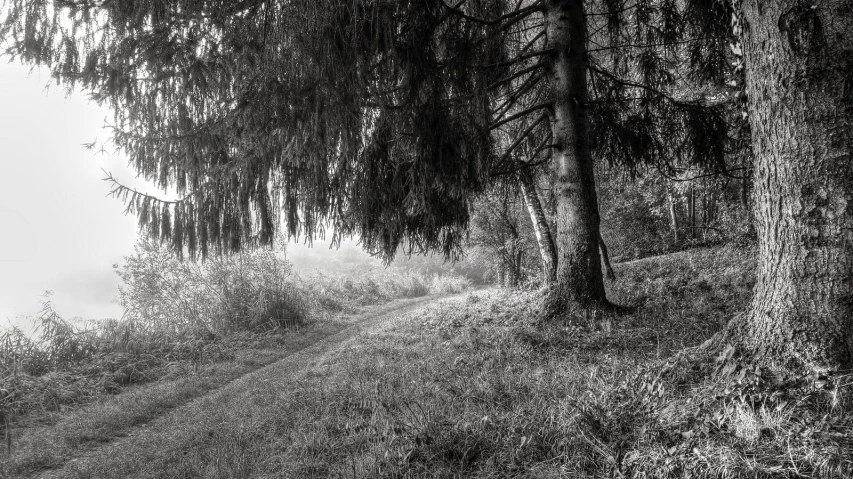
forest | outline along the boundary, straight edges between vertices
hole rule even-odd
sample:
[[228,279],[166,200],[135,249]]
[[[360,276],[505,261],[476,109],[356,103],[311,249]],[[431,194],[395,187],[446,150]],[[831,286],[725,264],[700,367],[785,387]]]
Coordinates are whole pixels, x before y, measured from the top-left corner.
[[[845,0],[0,0],[0,39],[4,58],[49,71],[52,83],[69,91],[80,89],[111,111],[109,143],[153,189],[132,188],[107,172],[111,196],[139,221],[137,250],[117,267],[125,318],[75,327],[45,299],[39,339],[14,330],[0,334],[0,409],[6,442],[0,473],[10,477],[838,477],[853,477],[853,110],[853,4]],[[342,260],[313,251],[288,262],[287,243],[322,241],[347,249],[355,241],[366,254]]]

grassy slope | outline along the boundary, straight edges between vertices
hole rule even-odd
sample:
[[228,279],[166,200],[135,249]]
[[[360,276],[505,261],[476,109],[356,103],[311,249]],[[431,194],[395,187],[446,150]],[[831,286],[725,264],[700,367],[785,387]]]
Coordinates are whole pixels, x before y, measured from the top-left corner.
[[850,377],[842,377],[824,391],[802,386],[797,397],[761,393],[761,375],[734,369],[735,380],[709,374],[707,367],[681,359],[677,351],[700,343],[746,306],[753,280],[752,254],[731,249],[709,249],[682,253],[616,266],[620,278],[611,288],[610,297],[637,310],[616,320],[595,318],[592,331],[535,322],[538,293],[487,291],[436,303],[359,335],[338,348],[329,348],[322,361],[297,374],[275,373],[242,383],[240,391],[206,398],[202,407],[174,424],[160,423],[152,434],[140,435],[107,454],[67,469],[71,477],[341,477],[849,477],[853,471],[853,423],[848,415]]

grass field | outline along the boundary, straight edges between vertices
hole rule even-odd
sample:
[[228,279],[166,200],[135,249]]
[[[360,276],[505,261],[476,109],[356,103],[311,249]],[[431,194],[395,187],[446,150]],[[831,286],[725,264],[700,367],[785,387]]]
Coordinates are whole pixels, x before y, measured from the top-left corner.
[[753,252],[729,247],[688,251],[615,266],[619,279],[610,285],[610,299],[634,309],[620,316],[586,318],[587,327],[539,322],[540,291],[486,290],[428,304],[407,314],[392,316],[334,347],[318,350],[314,357],[284,361],[240,383],[239,390],[208,395],[170,421],[151,422],[151,431],[140,432],[95,456],[70,462],[59,477],[294,477],[519,477],[542,478],[575,477],[702,478],[851,477],[853,473],[853,420],[850,416],[852,377],[848,375],[821,382],[806,378],[783,387],[756,370],[738,367],[729,353],[717,359],[697,357],[695,348],[747,306],[753,282]]
[[38,330],[34,336],[19,329],[0,330],[0,436],[5,440],[0,455],[2,475],[27,474],[56,467],[80,452],[122,436],[126,431],[233,380],[349,327],[350,319],[376,306],[402,299],[457,293],[470,287],[470,281],[457,275],[429,275],[405,269],[363,268],[358,275],[294,275],[287,262],[272,254],[262,253],[202,265],[178,262],[161,250],[148,249],[130,259],[122,273],[125,284],[121,295],[128,314],[123,319],[99,321],[66,320],[47,298],[40,316],[33,318]]

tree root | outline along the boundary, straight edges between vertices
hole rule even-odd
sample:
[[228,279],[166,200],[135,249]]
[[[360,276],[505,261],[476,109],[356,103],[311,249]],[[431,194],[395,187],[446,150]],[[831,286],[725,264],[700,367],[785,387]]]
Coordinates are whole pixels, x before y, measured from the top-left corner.
[[635,307],[619,305],[606,300],[580,301],[569,299],[552,287],[546,294],[543,307],[540,313],[540,321],[547,322],[558,322],[589,329],[611,329],[618,317],[635,311]]

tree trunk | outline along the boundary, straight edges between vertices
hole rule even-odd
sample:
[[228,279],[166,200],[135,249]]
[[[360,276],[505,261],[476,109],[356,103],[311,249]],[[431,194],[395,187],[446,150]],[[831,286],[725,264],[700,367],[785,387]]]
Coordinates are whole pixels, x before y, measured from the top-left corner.
[[817,372],[850,366],[853,355],[853,175],[853,7],[848,0],[825,0],[811,5],[799,0],[743,0],[746,81],[755,165],[754,197],[759,247],[758,281],[749,313],[739,322],[730,325],[730,336],[758,357],[776,366],[803,368]]
[[690,229],[690,239],[696,239],[696,194],[693,188],[693,183],[691,180],[690,185],[690,189],[687,190],[687,225]]
[[674,242],[677,245],[680,241],[679,229],[678,218],[676,208],[675,200],[671,192],[668,192],[669,211]]
[[532,175],[527,167],[522,167],[519,172],[519,176],[521,189],[532,223],[541,255],[543,270],[543,280],[545,284],[550,284],[554,283],[556,276],[557,254],[550,228],[546,217],[538,194],[535,187],[535,183]]
[[608,248],[606,244],[599,235],[599,247],[605,270],[607,279],[613,281],[617,278],[611,264],[609,254]]
[[556,315],[563,313],[570,304],[586,309],[601,307],[607,305],[598,247],[599,233],[599,218],[590,149],[586,104],[588,99],[587,82],[586,22],[582,0],[549,0],[545,9],[547,48],[555,51],[550,57],[548,72],[552,104],[551,123],[554,144],[553,159],[556,174],[558,267],[557,279],[546,306],[547,314]]

